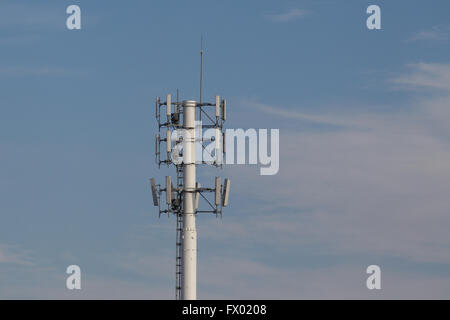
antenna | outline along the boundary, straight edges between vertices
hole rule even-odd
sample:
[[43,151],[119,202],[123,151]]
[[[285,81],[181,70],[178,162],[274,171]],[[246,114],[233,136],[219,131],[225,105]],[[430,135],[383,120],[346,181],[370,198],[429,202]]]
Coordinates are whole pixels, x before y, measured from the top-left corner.
[[220,205],[220,201],[221,193],[220,195],[221,189],[221,181],[220,177],[216,177],[215,186],[215,203],[216,205]]
[[216,111],[216,119],[218,119],[220,115],[220,96],[216,95],[215,109]]
[[158,200],[156,188],[155,182],[154,178],[151,178],[150,180],[152,193],[153,201],[154,206],[158,206]]
[[171,152],[171,130],[169,129],[167,129],[166,134],[166,150],[169,155]]
[[160,142],[160,138],[159,134],[156,134],[155,139],[155,155],[157,162],[159,158],[159,154],[160,150],[159,152]]
[[177,89],[177,101],[175,105],[174,112],[173,116],[172,114],[173,119],[172,119],[175,125],[178,125],[180,117],[180,111],[179,113],[180,108],[179,93],[179,89]]
[[223,149],[222,151],[225,155],[226,151],[226,132],[224,131],[222,135],[222,143]]
[[167,94],[166,99],[166,112],[168,119],[171,115],[171,95],[169,94]]
[[166,202],[169,206],[172,202],[172,187],[171,178],[170,176],[166,176]]
[[[158,132],[155,139],[155,150],[156,162],[160,168],[161,164],[173,165],[176,170],[176,178],[172,179],[170,175],[165,177],[165,189],[155,182],[153,177],[150,181],[154,206],[158,207],[159,216],[163,213],[176,216],[176,262],[175,272],[176,280],[175,299],[195,300],[197,296],[197,242],[196,219],[199,214],[211,213],[222,216],[222,208],[228,204],[229,180],[225,178],[224,185],[221,185],[221,177],[215,177],[215,182],[212,178],[210,183],[215,183],[213,187],[202,187],[196,176],[199,165],[213,165],[217,167],[222,167],[223,152],[225,145],[224,127],[225,115],[225,102],[218,94],[213,102],[203,102],[203,36],[201,36],[200,65],[200,93],[199,102],[192,100],[180,100],[180,90],[177,88],[176,101],[172,102],[172,97],[169,92],[164,103],[157,97],[155,105],[155,115],[157,122]],[[214,159],[213,163],[204,161],[195,154],[197,143],[202,145],[201,151],[205,149],[204,143],[209,143],[215,140]],[[205,138],[196,136],[196,120],[201,120],[202,114],[206,115],[203,127],[216,130],[213,138]],[[166,152],[161,152],[161,143],[166,143]],[[165,192],[166,201],[161,201],[162,192]],[[161,121],[161,108],[165,107],[163,113]],[[206,201],[199,201],[202,197]],[[186,135],[180,134],[182,130]]]
[[224,182],[223,200],[222,204],[225,208],[228,204],[229,195],[230,187],[230,181],[227,177]]
[[171,184],[171,201],[172,203],[175,199],[176,200],[175,190],[172,181]]
[[203,77],[203,35],[201,35],[201,39],[200,54],[201,61],[200,64],[200,92],[199,99],[200,105],[202,102],[202,95]]
[[160,98],[158,97],[156,98],[155,107],[155,116],[158,120],[159,118],[159,112]]
[[221,116],[223,121],[226,121],[226,100],[224,99],[223,98],[221,106],[222,114]]

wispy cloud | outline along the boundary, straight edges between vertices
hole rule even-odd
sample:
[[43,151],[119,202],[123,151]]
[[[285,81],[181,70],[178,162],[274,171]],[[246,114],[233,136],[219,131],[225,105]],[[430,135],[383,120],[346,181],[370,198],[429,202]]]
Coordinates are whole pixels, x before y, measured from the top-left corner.
[[268,105],[252,100],[242,100],[241,103],[249,107],[254,108],[266,114],[278,117],[283,118],[294,120],[300,120],[322,125],[341,126],[347,127],[350,126],[359,127],[363,126],[365,127],[369,124],[365,123],[362,123],[362,119],[355,119],[357,118],[349,119],[350,118],[332,114],[317,114],[305,113],[293,110],[280,107],[276,107]]
[[7,264],[28,265],[32,265],[32,264],[29,258],[23,251],[18,249],[17,247],[3,244],[0,244],[0,264]]
[[408,70],[407,72],[392,78],[390,81],[395,84],[400,86],[401,88],[410,89],[424,88],[429,89],[436,89],[450,91],[450,64],[436,63],[422,63],[411,64],[407,66]]
[[414,34],[414,35],[407,39],[408,42],[421,41],[445,41],[450,40],[450,26],[438,25],[426,30],[422,30]]
[[302,10],[297,8],[293,8],[285,12],[276,14],[265,14],[264,17],[268,20],[275,22],[287,22],[295,20],[303,17],[307,14],[307,10]]

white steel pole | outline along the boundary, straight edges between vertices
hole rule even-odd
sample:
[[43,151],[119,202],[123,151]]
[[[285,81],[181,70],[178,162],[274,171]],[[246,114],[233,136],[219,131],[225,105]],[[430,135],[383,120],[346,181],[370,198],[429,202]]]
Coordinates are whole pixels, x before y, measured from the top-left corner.
[[183,248],[182,283],[182,300],[196,300],[196,282],[197,250],[197,235],[196,228],[195,205],[196,168],[195,161],[195,128],[196,102],[191,100],[183,102],[184,113],[183,114],[183,126],[186,131],[186,136],[187,140],[183,145],[184,162],[183,166],[184,172],[184,192],[183,215],[182,248]]

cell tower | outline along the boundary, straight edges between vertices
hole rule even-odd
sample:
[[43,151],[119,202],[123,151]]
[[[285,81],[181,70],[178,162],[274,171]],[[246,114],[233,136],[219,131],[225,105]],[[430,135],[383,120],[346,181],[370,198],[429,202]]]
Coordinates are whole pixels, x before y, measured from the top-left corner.
[[[172,182],[171,176],[165,176],[165,187],[155,183],[154,178],[150,179],[154,207],[158,206],[159,214],[175,215],[176,219],[176,292],[175,296],[177,300],[195,300],[197,296],[196,292],[197,262],[197,243],[196,216],[200,213],[213,213],[217,217],[222,215],[222,208],[228,205],[228,201],[230,189],[230,179],[225,179],[222,185],[220,177],[215,177],[215,183],[213,188],[202,187],[196,179],[196,173],[197,165],[207,164],[221,168],[225,151],[225,134],[223,130],[223,126],[226,119],[226,100],[216,96],[214,103],[202,102],[202,83],[203,51],[201,49],[200,80],[200,101],[188,100],[180,101],[178,89],[176,102],[172,101],[171,94],[166,94],[166,102],[156,98],[155,114],[158,125],[158,133],[156,134],[155,149],[156,162],[160,168],[161,164],[169,166],[174,165],[176,172],[176,188]],[[213,130],[209,138],[204,138],[200,132],[204,129]],[[207,204],[207,208],[203,210],[199,209],[200,197]],[[165,207],[161,202],[163,192],[165,192]],[[164,142],[166,146],[165,151],[161,152],[161,146]],[[207,123],[202,125],[202,116]],[[160,113],[165,108],[165,116]],[[207,154],[206,161],[202,155]],[[204,142],[209,143],[206,148]],[[161,153],[166,153],[162,158]],[[210,199],[212,195],[215,199]]]

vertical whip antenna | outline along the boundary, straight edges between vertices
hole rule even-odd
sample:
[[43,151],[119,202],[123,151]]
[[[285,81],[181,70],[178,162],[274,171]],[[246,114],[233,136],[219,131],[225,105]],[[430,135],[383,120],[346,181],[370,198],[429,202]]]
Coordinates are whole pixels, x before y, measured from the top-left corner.
[[199,108],[199,115],[198,120],[201,121],[202,121],[202,106],[201,108],[202,103],[202,99],[203,75],[203,35],[201,34],[200,53],[200,78],[199,91],[200,89],[199,100],[200,105]]
[[202,94],[203,76],[203,35],[201,35],[201,39],[200,54],[201,61],[200,62],[200,94],[199,99],[200,105],[202,102]]

